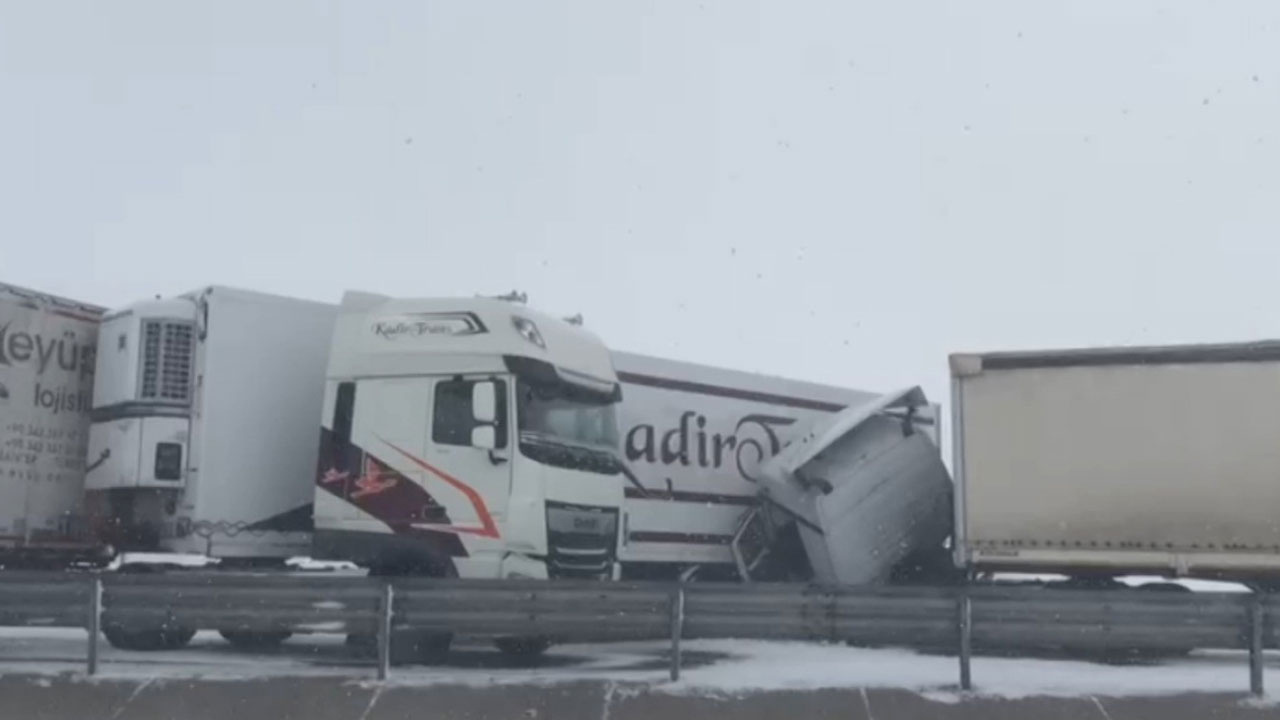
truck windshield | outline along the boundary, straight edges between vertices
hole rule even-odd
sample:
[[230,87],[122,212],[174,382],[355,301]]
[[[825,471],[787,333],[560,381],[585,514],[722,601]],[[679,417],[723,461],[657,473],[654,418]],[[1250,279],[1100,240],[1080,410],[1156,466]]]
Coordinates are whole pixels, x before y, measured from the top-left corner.
[[518,384],[518,399],[519,448],[522,455],[543,464],[595,473],[616,474],[621,470],[617,454],[616,403],[612,399],[578,390],[568,385],[544,385],[521,380]]
[[518,409],[519,428],[522,435],[534,435],[549,441],[601,450],[615,451],[617,445],[616,404],[610,399],[584,392],[567,385],[552,385],[536,384],[521,380],[519,384]]

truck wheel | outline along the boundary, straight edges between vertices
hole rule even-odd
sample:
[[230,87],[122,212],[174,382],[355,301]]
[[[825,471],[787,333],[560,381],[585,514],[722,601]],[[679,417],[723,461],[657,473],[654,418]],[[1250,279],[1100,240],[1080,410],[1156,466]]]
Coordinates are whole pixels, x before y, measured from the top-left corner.
[[548,650],[552,643],[548,638],[533,636],[525,636],[521,637],[502,637],[494,640],[494,645],[504,654],[513,658],[532,659],[540,656]]
[[393,631],[391,639],[390,658],[391,665],[426,664],[437,664],[443,661],[447,655],[453,639],[452,633],[409,630]]
[[[1139,585],[1136,589],[1142,592],[1185,593],[1192,593],[1190,589],[1183,585],[1173,582],[1155,582]],[[1189,655],[1196,648],[1192,647],[1177,647],[1165,649],[1147,651],[1138,655],[1144,659],[1162,659]]]
[[[390,664],[397,666],[419,664],[438,664],[445,659],[452,643],[452,633],[404,630],[393,631],[390,653]],[[374,635],[354,634],[347,634],[346,645],[359,657],[377,659],[377,639]]]
[[163,649],[170,650],[176,650],[187,646],[193,638],[196,633],[196,629],[192,628],[167,628],[160,631],[162,639]]
[[219,634],[234,647],[244,650],[263,650],[278,647],[293,634],[289,631],[241,631],[221,630]]
[[176,650],[185,647],[195,635],[195,629],[177,627],[141,630],[127,630],[117,627],[108,627],[103,629],[103,634],[112,646],[122,650],[143,651]]

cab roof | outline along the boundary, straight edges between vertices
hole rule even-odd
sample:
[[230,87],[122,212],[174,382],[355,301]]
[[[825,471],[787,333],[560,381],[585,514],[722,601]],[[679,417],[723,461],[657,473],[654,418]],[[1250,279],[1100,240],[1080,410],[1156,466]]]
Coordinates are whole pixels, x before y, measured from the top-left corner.
[[347,377],[489,372],[504,372],[511,368],[510,357],[541,362],[554,367],[563,380],[606,391],[617,384],[609,350],[597,336],[582,327],[513,302],[488,298],[435,298],[399,299],[359,292],[345,293],[335,329],[330,355],[330,377]]

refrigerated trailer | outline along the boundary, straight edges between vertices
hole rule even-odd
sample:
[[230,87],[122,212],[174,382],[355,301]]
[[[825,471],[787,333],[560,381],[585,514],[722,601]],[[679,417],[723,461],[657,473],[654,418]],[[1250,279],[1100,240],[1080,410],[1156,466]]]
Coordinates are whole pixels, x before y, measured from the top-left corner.
[[231,564],[281,563],[289,557],[308,554],[311,538],[312,480],[319,441],[313,423],[321,408],[327,352],[337,306],[214,285],[173,298],[143,301],[109,313],[102,320],[85,486],[87,503],[99,537],[119,550],[201,554]]
[[103,309],[80,302],[0,283],[0,567],[59,567],[79,561],[102,561],[106,556],[87,530],[82,511],[85,447],[87,439],[98,327]]
[[1272,585],[1280,574],[1280,341],[1240,344],[958,354],[951,356],[955,506],[955,562],[973,571],[1054,572],[1077,576],[1140,574],[1183,575],[1233,579]]

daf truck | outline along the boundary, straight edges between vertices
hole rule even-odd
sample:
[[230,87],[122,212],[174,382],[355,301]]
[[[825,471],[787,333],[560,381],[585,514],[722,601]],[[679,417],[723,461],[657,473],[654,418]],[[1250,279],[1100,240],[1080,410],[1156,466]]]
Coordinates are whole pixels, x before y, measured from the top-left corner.
[[349,292],[344,298],[333,334],[325,383],[315,502],[315,555],[354,561],[379,573],[492,578],[613,578],[618,575],[617,546],[624,480],[618,450],[617,408],[622,394],[608,348],[587,329],[524,307],[498,299],[397,299]]
[[[608,348],[580,326],[498,299],[399,299],[347,292],[333,332],[320,421],[320,450],[315,482],[314,555],[356,562],[375,575],[480,578],[573,578],[607,580],[618,577],[617,551],[624,468],[618,454],[617,408],[621,393]],[[451,634],[394,630],[390,649],[394,662],[434,659],[449,648]],[[495,642],[504,653],[537,654],[548,648],[549,638],[508,636]],[[353,636],[350,641],[371,646],[374,638]]]

